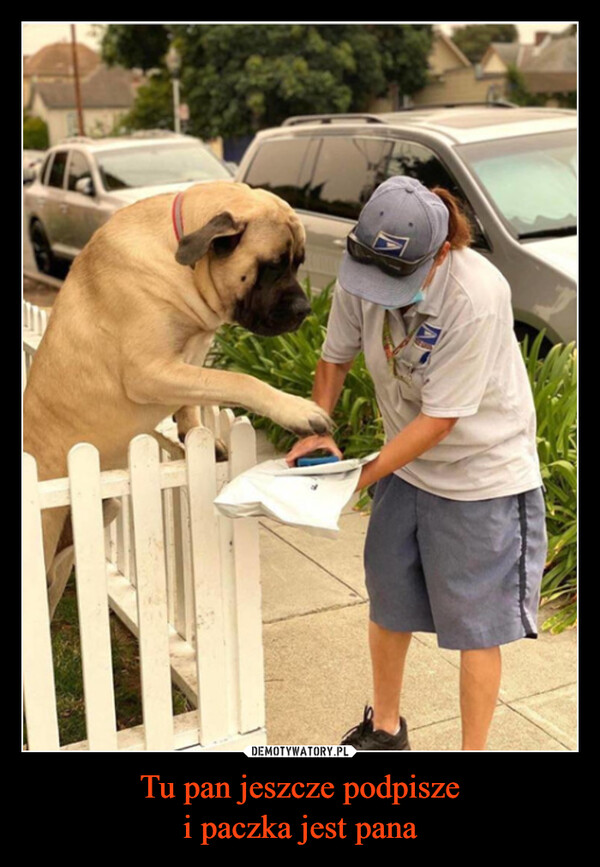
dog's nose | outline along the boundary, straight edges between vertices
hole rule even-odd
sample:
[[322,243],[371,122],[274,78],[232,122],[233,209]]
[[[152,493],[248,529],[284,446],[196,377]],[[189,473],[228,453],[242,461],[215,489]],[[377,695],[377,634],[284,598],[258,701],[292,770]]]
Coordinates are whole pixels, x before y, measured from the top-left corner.
[[298,321],[302,321],[311,311],[310,305],[307,299],[303,296],[298,296],[293,301],[290,308],[290,311]]

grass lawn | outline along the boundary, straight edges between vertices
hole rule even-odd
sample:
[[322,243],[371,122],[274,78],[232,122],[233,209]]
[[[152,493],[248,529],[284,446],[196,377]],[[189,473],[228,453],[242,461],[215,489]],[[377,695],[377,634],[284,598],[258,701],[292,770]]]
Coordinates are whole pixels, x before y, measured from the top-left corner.
[[[51,627],[60,740],[61,746],[87,739],[86,730],[77,604],[74,575],[72,575],[56,611]],[[143,723],[140,687],[140,666],[137,640],[112,612],[110,622],[117,723],[118,730],[138,725]],[[194,709],[178,687],[173,686],[173,706],[175,715]]]

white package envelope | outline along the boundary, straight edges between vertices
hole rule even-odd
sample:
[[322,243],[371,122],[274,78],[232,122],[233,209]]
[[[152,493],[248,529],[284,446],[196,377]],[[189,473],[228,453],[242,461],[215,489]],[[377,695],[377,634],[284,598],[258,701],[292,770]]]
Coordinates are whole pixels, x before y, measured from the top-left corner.
[[284,459],[270,460],[257,465],[242,473],[225,485],[213,503],[221,513],[229,517],[269,517],[286,524],[303,528],[319,535],[335,537],[339,531],[338,522],[341,511],[351,497],[356,487],[362,466],[376,457],[376,453],[361,459],[349,459],[308,467],[289,467]]

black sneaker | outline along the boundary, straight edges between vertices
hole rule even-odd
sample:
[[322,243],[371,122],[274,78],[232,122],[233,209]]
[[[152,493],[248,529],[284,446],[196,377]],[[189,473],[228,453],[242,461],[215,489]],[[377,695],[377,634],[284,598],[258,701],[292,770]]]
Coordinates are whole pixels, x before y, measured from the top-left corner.
[[400,731],[395,736],[382,730],[373,730],[373,707],[365,706],[363,719],[359,724],[348,731],[343,737],[341,744],[353,746],[356,750],[410,750],[407,731],[407,724],[405,719],[400,716]]

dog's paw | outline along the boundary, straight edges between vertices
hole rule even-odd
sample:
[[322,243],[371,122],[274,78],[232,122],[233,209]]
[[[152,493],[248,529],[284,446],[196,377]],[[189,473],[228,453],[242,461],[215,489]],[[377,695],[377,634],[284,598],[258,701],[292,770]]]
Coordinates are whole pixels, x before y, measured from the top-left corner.
[[323,435],[331,433],[334,426],[330,417],[322,408],[312,401],[296,396],[286,395],[286,401],[282,406],[278,407],[279,411],[271,416],[278,424],[300,437],[306,437],[314,434]]

